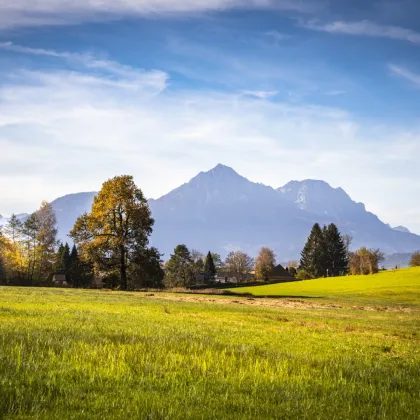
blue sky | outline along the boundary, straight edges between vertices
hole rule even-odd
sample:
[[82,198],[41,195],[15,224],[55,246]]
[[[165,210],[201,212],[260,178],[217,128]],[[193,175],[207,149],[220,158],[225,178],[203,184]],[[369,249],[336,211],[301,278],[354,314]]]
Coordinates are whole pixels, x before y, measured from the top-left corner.
[[157,197],[220,162],[231,166],[249,179],[277,187],[292,179],[321,178],[335,187],[341,186],[357,201],[362,201],[385,222],[405,225],[415,232],[420,233],[420,48],[420,2],[408,1],[185,0],[181,2],[169,0],[75,0],[67,2],[59,0],[15,0],[12,4],[0,3],[0,165],[1,213],[32,211],[42,199],[51,200],[66,193],[99,189],[105,178],[124,173],[133,174],[138,184],[149,197]]

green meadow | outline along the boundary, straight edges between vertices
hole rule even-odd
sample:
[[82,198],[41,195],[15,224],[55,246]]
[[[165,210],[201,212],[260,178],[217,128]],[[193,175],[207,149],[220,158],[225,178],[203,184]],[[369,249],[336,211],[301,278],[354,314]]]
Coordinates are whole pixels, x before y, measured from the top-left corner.
[[420,412],[420,270],[414,269],[356,278],[346,277],[250,288],[237,291],[253,293],[256,297],[194,295],[161,293],[129,293],[89,290],[22,288],[0,288],[0,419],[416,419]]
[[236,293],[248,293],[258,296],[276,296],[280,297],[295,296],[299,296],[321,300],[339,301],[345,303],[380,305],[390,305],[394,306],[403,305],[412,305],[416,308],[419,308],[420,302],[420,268],[405,269],[381,272],[375,275],[365,276],[348,276],[337,278],[329,278],[288,283],[251,287],[244,287],[232,289]]

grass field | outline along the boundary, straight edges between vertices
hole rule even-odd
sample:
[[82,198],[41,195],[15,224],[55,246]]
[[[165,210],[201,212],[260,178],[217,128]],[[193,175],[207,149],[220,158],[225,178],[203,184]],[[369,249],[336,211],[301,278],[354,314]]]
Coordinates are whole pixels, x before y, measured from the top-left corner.
[[0,419],[336,419],[417,419],[420,412],[420,270],[406,270],[393,277],[391,273],[370,277],[320,280],[250,289],[257,294],[289,296],[282,298],[260,298],[131,293],[50,289],[0,288]]
[[250,293],[256,296],[276,296],[280,297],[289,296],[301,296],[307,298],[314,298],[324,300],[328,300],[359,304],[365,303],[373,305],[413,305],[417,308],[420,303],[420,268],[407,269],[381,272],[378,274],[370,276],[349,276],[338,278],[330,278],[262,286],[235,288],[231,290],[238,293]]

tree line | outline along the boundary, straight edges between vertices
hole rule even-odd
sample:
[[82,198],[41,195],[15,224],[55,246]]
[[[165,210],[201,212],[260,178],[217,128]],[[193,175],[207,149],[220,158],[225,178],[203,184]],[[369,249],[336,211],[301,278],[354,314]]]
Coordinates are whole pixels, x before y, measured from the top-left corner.
[[[98,277],[108,287],[123,290],[139,288],[191,287],[197,284],[214,284],[217,272],[224,272],[226,276],[242,283],[252,280],[268,281],[277,264],[274,251],[263,247],[255,260],[243,251],[231,251],[223,262],[220,255],[210,252],[205,255],[196,250],[189,250],[186,245],[178,245],[164,265],[162,256],[156,248],[149,246],[149,238],[152,232],[154,223],[148,203],[142,192],[135,184],[132,176],[120,176],[106,181],[95,198],[91,210],[79,217],[69,235],[75,244],[71,247],[67,244],[62,244],[57,241],[56,217],[50,204],[44,201],[38,210],[23,221],[13,215],[0,232],[0,283],[31,286],[52,285],[58,278],[64,278],[67,285],[74,287],[90,287]],[[354,252],[350,252],[351,236],[342,235],[334,224],[322,227],[315,223],[302,252],[300,263],[290,262],[287,268],[290,275],[303,279],[352,274],[367,274],[377,272],[384,255],[378,250],[362,248]],[[412,265],[420,265],[420,253],[414,253],[412,259]]]

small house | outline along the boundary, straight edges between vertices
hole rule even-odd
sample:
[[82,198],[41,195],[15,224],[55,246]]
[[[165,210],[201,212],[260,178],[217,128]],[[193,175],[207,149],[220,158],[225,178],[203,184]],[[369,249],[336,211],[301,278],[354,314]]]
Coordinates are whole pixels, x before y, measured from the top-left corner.
[[64,274],[54,274],[53,278],[52,282],[53,281],[54,286],[61,287],[67,287],[68,285],[67,281],[66,280],[66,275]]
[[269,282],[275,283],[276,282],[284,282],[293,281],[294,277],[289,273],[289,271],[279,264],[272,270],[268,277]]

